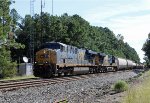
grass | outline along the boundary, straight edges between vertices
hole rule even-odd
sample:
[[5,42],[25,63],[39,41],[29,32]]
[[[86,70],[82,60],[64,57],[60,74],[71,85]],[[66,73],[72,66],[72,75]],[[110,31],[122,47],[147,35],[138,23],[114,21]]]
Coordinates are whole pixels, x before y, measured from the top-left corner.
[[127,90],[128,88],[128,84],[124,81],[121,80],[117,81],[114,85],[113,89],[117,92],[122,92]]
[[127,93],[123,101],[123,103],[150,103],[150,71],[147,72],[140,77],[141,78],[143,78],[143,82],[141,83],[137,83],[139,84],[135,85],[129,89],[128,88]]
[[32,75],[30,76],[16,76],[12,78],[8,78],[0,79],[0,81],[4,81],[13,80],[19,80],[32,78],[38,78]]

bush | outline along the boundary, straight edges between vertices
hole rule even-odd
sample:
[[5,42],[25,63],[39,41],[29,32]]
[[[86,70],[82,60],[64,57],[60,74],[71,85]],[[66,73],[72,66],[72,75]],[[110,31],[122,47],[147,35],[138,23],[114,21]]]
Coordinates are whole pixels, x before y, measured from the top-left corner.
[[5,49],[7,48],[4,47],[0,48],[0,76],[1,78],[12,77],[16,75],[17,72],[16,65],[17,67],[16,63],[11,61],[10,55],[10,51],[9,51]]
[[8,77],[12,77],[16,76],[17,71],[16,67],[16,63],[14,62],[10,63],[12,62],[8,62],[7,64],[8,65],[4,67],[2,71],[2,77],[4,78]]
[[143,73],[141,71],[138,75],[138,77],[142,76]]
[[122,92],[127,90],[128,88],[128,84],[124,81],[120,81],[122,80],[118,81],[117,81],[114,86],[114,90],[117,92]]

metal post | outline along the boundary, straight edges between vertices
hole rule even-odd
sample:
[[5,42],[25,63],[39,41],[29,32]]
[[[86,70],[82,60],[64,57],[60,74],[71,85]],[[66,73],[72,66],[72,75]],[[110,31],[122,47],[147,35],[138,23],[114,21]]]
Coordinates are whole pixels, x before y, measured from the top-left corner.
[[3,35],[4,33],[4,6],[2,6],[2,16],[3,14],[2,18],[3,28],[2,32],[3,30]]
[[52,1],[52,16],[53,14],[53,0]]
[[4,33],[4,10],[3,12],[3,35]]
[[42,0],[41,1],[41,45],[43,42],[43,38],[42,31],[43,33],[42,22],[42,8],[43,8],[42,4]]
[[[32,23],[30,26],[30,44],[29,42],[30,48],[30,63],[33,64],[34,64],[34,29]],[[34,1],[36,0],[30,0],[30,10],[31,18],[33,18],[34,14]]]

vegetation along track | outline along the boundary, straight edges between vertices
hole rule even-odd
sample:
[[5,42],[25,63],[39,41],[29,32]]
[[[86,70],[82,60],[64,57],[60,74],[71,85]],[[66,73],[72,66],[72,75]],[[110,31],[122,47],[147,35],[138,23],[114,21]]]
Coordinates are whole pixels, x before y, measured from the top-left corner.
[[[15,90],[21,88],[25,88],[37,86],[47,85],[61,83],[69,82],[83,79],[93,78],[97,76],[99,76],[108,75],[114,73],[114,74],[117,72],[111,72],[107,73],[101,73],[93,74],[83,75],[73,76],[63,77],[59,77],[48,79],[39,79],[41,78],[35,79],[22,80],[21,82],[21,80],[17,81],[18,80],[14,81],[10,81],[6,82],[0,81],[0,91],[8,91]],[[120,72],[124,72],[122,71],[117,71]]]

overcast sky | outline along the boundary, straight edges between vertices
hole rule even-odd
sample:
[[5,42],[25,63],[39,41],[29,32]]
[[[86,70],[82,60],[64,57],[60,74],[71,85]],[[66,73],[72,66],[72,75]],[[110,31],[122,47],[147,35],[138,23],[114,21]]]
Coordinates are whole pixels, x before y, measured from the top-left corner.
[[[108,27],[111,30],[117,35],[118,34],[122,34],[124,37],[124,41],[129,43],[129,45],[135,49],[139,55],[140,58],[143,63],[144,52],[141,50],[144,43],[148,37],[148,33],[150,32],[150,0],[53,0],[53,15],[57,15],[59,16],[65,13],[67,13],[70,15],[78,14],[79,15],[90,23],[91,25],[96,26]],[[10,6],[12,7],[10,8],[15,8],[22,17],[26,16],[24,15],[26,14],[30,14],[30,0],[15,0],[16,2]],[[45,1],[45,8],[43,8],[43,11],[52,14],[52,0],[47,0],[43,0],[43,6]],[[39,14],[40,10],[40,4],[41,0],[35,0],[34,5],[34,12]]]

